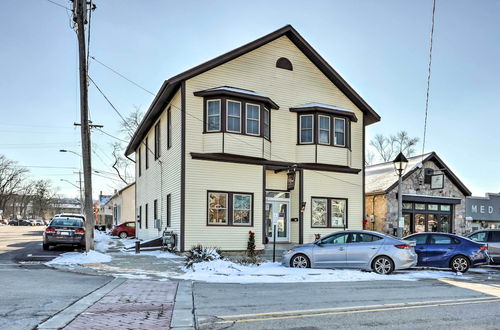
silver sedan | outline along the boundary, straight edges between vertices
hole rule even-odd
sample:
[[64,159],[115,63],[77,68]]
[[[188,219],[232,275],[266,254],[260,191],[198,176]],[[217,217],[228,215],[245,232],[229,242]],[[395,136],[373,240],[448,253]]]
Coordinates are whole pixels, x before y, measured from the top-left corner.
[[347,230],[333,233],[317,240],[312,243],[297,246],[283,253],[282,264],[287,267],[304,268],[350,268],[368,270],[372,270],[377,273],[382,274],[389,274],[395,270],[411,268],[415,266],[417,262],[417,256],[415,249],[414,242],[401,240],[376,232],[360,230]]

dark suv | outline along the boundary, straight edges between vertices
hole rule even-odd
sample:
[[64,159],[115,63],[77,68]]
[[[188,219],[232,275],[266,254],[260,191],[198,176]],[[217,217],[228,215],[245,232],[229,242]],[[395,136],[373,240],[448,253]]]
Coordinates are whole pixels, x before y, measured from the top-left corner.
[[491,258],[492,263],[500,264],[500,229],[483,229],[485,230],[480,230],[473,233],[467,236],[470,239],[477,242],[486,243],[488,246],[488,252]]
[[50,246],[60,245],[75,245],[85,249],[85,232],[83,219],[77,218],[71,218],[55,217],[50,223],[43,233],[43,249],[48,250]]

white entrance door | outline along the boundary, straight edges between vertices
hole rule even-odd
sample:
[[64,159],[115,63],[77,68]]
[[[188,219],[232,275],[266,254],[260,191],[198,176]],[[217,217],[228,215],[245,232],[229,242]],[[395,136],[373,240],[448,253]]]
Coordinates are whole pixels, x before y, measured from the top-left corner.
[[289,200],[278,200],[268,198],[266,201],[266,226],[267,236],[270,243],[274,241],[274,223],[276,226],[276,242],[290,242],[290,204]]

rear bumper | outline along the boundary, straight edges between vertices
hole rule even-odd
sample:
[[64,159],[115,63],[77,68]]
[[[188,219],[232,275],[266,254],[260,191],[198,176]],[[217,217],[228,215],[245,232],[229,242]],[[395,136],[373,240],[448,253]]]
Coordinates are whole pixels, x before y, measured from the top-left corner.
[[59,236],[52,236],[46,235],[44,238],[44,243],[47,244],[64,244],[79,245],[84,244],[85,241],[84,236],[63,237]]
[[406,269],[411,268],[416,266],[418,261],[418,257],[416,253],[410,250],[403,250],[402,248],[402,250],[395,254],[393,260],[395,264],[395,268],[396,270],[401,269]]

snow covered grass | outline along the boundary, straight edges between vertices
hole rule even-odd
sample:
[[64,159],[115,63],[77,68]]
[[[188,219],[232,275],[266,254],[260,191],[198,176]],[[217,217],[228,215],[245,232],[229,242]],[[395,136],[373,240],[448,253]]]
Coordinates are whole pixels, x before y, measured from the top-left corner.
[[68,266],[89,264],[96,263],[104,263],[109,262],[113,259],[110,255],[104,254],[93,250],[86,252],[82,253],[78,252],[70,252],[61,254],[60,256],[46,263],[46,265],[64,265]]
[[124,254],[138,256],[151,256],[155,257],[159,259],[175,259],[184,258],[181,256],[177,255],[173,253],[161,251],[160,250],[150,251],[142,251],[138,254],[134,254],[136,253],[133,251],[122,251]]
[[340,270],[322,269],[300,269],[283,267],[281,264],[268,262],[258,266],[252,265],[240,265],[227,260],[214,260],[214,261],[198,263],[194,264],[192,269],[183,269],[187,273],[175,277],[179,279],[204,281],[209,282],[244,283],[282,283],[305,282],[334,282],[357,281],[391,280],[414,281],[423,279],[450,278],[461,276],[449,271],[412,270],[398,271],[390,275],[381,275],[370,272],[365,272],[358,270],[350,270],[344,269]]

